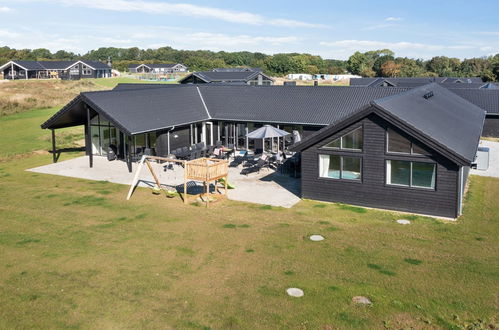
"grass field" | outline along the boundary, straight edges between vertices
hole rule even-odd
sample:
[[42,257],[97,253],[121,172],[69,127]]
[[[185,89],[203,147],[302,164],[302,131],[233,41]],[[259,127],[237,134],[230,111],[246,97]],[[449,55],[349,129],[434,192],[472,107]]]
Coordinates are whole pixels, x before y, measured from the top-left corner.
[[[463,215],[455,224],[425,217],[403,215],[414,222],[409,227],[396,224],[397,214],[342,205],[303,201],[290,210],[233,201],[227,201],[207,209],[193,205],[184,205],[179,198],[170,199],[152,195],[149,189],[138,189],[130,201],[125,201],[127,186],[26,172],[25,169],[50,163],[51,155],[31,152],[49,148],[48,132],[41,131],[38,125],[57,109],[43,109],[3,117],[0,121],[0,136],[5,143],[0,145],[0,267],[0,328],[94,328],[105,329],[128,328],[244,329],[253,328],[333,329],[342,328],[477,328],[497,325],[499,286],[499,236],[498,179],[472,177]],[[370,307],[355,305],[350,300],[357,295],[368,296],[374,303]],[[306,292],[303,298],[289,298],[284,291],[289,287],[300,287]],[[321,242],[311,242],[306,238],[311,234],[321,234],[327,238]],[[78,155],[65,153],[60,160]],[[17,155],[13,160],[5,155]]]
[[33,109],[49,108],[62,106],[68,102],[81,92],[99,90],[106,90],[114,88],[119,83],[161,83],[122,77],[114,78],[85,79],[74,81],[48,80],[27,80],[3,81],[0,84],[0,117],[7,115],[24,112]]

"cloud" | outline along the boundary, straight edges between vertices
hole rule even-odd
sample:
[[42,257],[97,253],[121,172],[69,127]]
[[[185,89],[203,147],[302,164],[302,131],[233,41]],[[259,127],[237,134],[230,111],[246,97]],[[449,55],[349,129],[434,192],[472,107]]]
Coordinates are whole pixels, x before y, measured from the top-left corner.
[[8,7],[4,6],[0,6],[0,13],[3,13],[10,12],[12,9]]
[[101,47],[123,47],[156,48],[168,46],[179,49],[189,49],[194,50],[203,49],[215,51],[239,51],[243,50],[270,53],[274,53],[282,51],[297,51],[301,46],[299,37],[291,35],[278,36],[219,33],[211,33],[189,28],[181,28],[174,26],[161,26],[117,24],[93,25],[82,25],[77,23],[63,24],[57,23],[58,32],[54,34],[52,27],[46,31],[39,29],[21,28],[16,36],[9,31],[0,30],[0,38],[8,33],[10,38],[6,43],[9,47],[20,48],[47,48],[54,52],[61,49],[78,53],[84,53],[89,50]]
[[368,26],[364,28],[361,29],[367,31],[382,29],[390,28],[396,26],[395,24],[387,23],[383,23],[385,24],[380,24]]
[[320,28],[325,28],[325,25],[312,23],[296,20],[274,18],[270,18],[248,12],[230,10],[211,7],[207,7],[184,3],[171,3],[147,1],[113,0],[48,0],[46,1],[59,3],[68,6],[76,6],[104,10],[124,12],[140,12],[150,14],[175,15],[194,17],[201,17],[220,20],[232,23],[246,24],[251,25],[267,25],[283,27]]
[[199,33],[187,34],[185,37],[194,42],[201,45],[205,45],[216,46],[216,48],[231,47],[237,46],[242,47],[250,45],[268,44],[277,45],[283,44],[294,43],[298,41],[298,38],[293,36],[281,37],[252,36],[246,35],[234,35],[234,36],[223,34],[217,34],[201,32]]
[[460,50],[467,49],[471,49],[475,47],[468,45],[439,45],[418,43],[410,42],[387,42],[367,40],[341,40],[339,41],[334,41],[330,42],[326,41],[320,42],[320,46],[333,47],[340,47],[353,50],[357,50],[361,51],[365,50],[382,49],[388,48],[392,50],[416,50],[437,51],[447,49]]
[[384,19],[386,20],[384,21],[390,21],[394,22],[395,21],[400,21],[404,19],[400,17],[388,17]]
[[18,37],[19,34],[14,32],[8,31],[10,30],[0,29],[0,37],[9,38],[14,38]]

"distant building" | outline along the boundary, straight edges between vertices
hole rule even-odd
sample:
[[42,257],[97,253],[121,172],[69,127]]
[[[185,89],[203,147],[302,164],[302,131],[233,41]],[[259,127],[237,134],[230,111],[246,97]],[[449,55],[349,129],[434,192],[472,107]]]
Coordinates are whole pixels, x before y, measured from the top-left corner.
[[273,85],[274,82],[272,78],[263,73],[260,68],[218,68],[211,71],[202,71],[193,73],[180,80],[179,83],[184,84],[197,84],[214,83],[248,85]]
[[361,76],[349,74],[317,74],[313,76],[314,81],[315,80],[330,80],[337,81],[341,80],[358,78],[362,78]]
[[167,74],[168,73],[181,73],[188,72],[188,67],[182,64],[178,63],[172,63],[168,64],[160,63],[153,64],[129,64],[128,71],[132,73],[153,73],[158,74],[163,73]]
[[65,80],[76,80],[84,78],[103,78],[112,76],[111,67],[104,63],[96,61],[83,60],[65,61],[36,61],[12,60],[0,67],[0,70],[3,74],[4,79],[38,79],[59,78]]
[[287,79],[294,80],[313,80],[314,78],[314,76],[310,74],[301,73],[298,73],[294,74],[289,74],[287,75]]

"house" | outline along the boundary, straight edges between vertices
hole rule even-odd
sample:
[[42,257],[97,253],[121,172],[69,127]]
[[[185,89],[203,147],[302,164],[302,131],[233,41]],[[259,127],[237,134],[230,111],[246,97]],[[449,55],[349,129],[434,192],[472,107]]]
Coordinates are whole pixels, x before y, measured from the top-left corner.
[[265,74],[258,68],[219,68],[211,71],[205,71],[195,72],[185,77],[178,82],[181,84],[207,84],[211,83],[220,84],[257,85],[273,85],[274,81],[273,79]]
[[291,148],[301,153],[302,173],[302,198],[413,212],[455,218],[461,215],[464,191],[470,167],[475,158],[486,112],[437,84],[430,84],[394,95],[373,100],[366,106],[310,136]]
[[350,85],[354,87],[367,87],[371,88],[388,87],[402,87],[415,88],[426,84],[430,81],[435,82],[486,111],[486,117],[482,134],[486,137],[499,137],[499,87],[495,84],[490,82],[486,83],[482,82],[481,78],[468,78],[424,77],[422,78],[362,78],[350,80]]
[[36,79],[59,78],[65,80],[76,80],[84,78],[104,78],[113,76],[111,72],[112,68],[106,64],[96,61],[83,60],[67,61],[36,61],[12,60],[0,67],[0,70],[3,74],[4,79]]
[[128,71],[131,73],[150,73],[159,74],[163,73],[167,74],[176,73],[183,73],[188,72],[188,67],[180,63],[164,64],[152,63],[154,64],[130,64],[128,67]]
[[[43,124],[41,128],[53,130],[66,127],[84,125],[85,129],[86,150],[92,168],[93,156],[106,156],[110,145],[114,145],[120,158],[126,160],[131,172],[132,160],[145,148],[152,149],[156,155],[166,156],[174,149],[201,142],[213,146],[218,140],[237,149],[263,149],[262,141],[247,139],[246,133],[265,124],[271,124],[289,132],[298,131],[305,140],[293,148],[302,154],[302,181],[303,197],[451,217],[460,215],[460,199],[469,167],[474,159],[483,125],[484,111],[437,84],[432,84],[413,89],[405,88],[380,88],[265,86],[199,84],[175,85],[161,84],[132,86],[128,83],[110,91],[84,92],[70,102]],[[385,176],[383,155],[391,162],[393,179],[388,184],[378,181]],[[396,149],[385,152],[385,131],[390,132],[389,140]],[[400,172],[414,170],[415,176],[405,185],[406,174]],[[328,165],[322,158],[321,154],[338,156],[343,158],[331,158]],[[400,197],[390,197],[387,192],[398,193],[401,188]],[[321,177],[322,172],[329,174],[329,167],[333,177]],[[383,196],[373,201],[369,194]],[[356,197],[355,186],[363,200]],[[337,197],[340,191],[346,191],[343,197]],[[449,129],[449,122],[457,129]],[[409,154],[405,153],[409,144]]]

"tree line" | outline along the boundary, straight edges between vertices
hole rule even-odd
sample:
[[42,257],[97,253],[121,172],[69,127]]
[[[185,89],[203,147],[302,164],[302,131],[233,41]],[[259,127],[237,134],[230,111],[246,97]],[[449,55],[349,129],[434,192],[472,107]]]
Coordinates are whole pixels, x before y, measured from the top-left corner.
[[188,66],[191,71],[200,71],[223,67],[258,67],[268,74],[275,76],[282,76],[289,73],[330,74],[342,74],[347,72],[367,77],[423,77],[428,76],[481,77],[486,81],[499,81],[499,53],[494,56],[473,58],[461,60],[444,56],[436,56],[428,60],[416,59],[405,57],[395,57],[395,53],[388,49],[354,53],[345,61],[341,60],[325,59],[316,55],[297,53],[284,53],[269,55],[257,52],[242,51],[238,52],[216,52],[205,50],[177,50],[170,47],[162,47],[155,49],[126,48],[104,47],[90,51],[82,55],[62,50],[53,53],[47,49],[15,49],[7,47],[0,47],[0,63],[5,63],[13,59],[22,60],[70,60],[83,59],[101,61],[105,62],[110,57],[113,62],[113,68],[124,72],[131,63],[182,63]]

